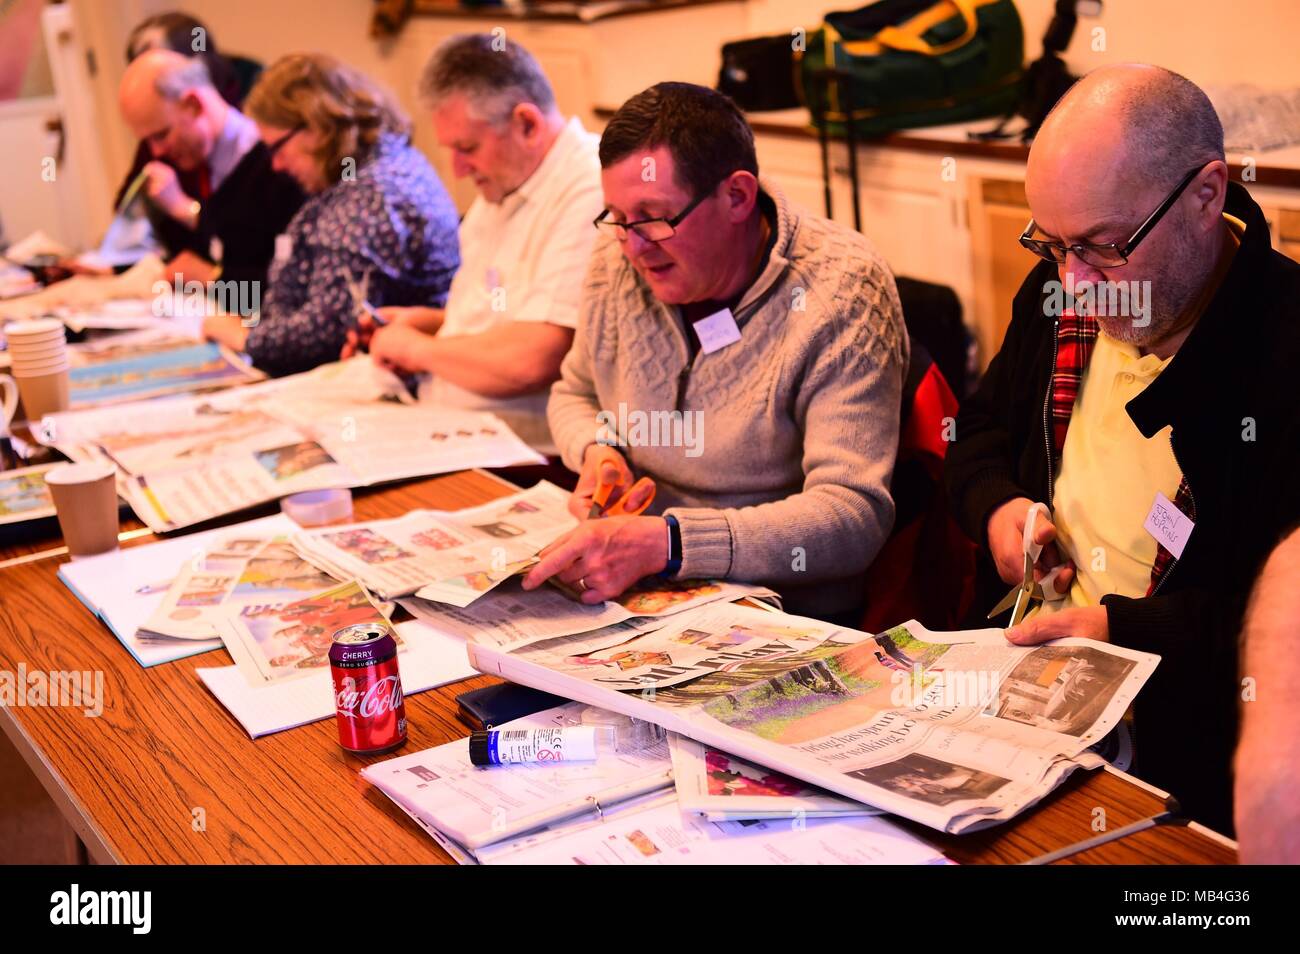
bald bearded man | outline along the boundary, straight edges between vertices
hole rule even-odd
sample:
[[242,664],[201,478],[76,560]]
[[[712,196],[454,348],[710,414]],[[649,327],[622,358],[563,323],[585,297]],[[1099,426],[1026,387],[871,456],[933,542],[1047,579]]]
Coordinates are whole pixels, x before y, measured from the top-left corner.
[[[129,63],[119,87],[119,105],[124,119],[136,137],[147,144],[156,160],[145,165],[151,219],[155,234],[170,256],[166,277],[170,282],[176,274],[183,281],[264,281],[275,250],[275,242],[305,198],[292,177],[272,171],[270,150],[261,142],[256,125],[228,103],[215,90],[202,59],[188,58],[169,50],[149,50]],[[176,169],[197,172],[198,194],[189,196],[179,185]]]
[[1154,66],[1128,65],[1096,71],[1075,85],[1046,120],[1030,152],[1025,189],[1033,216],[1020,242],[1045,261],[1031,272],[1015,298],[1009,331],[978,390],[962,409],[945,466],[950,499],[968,535],[984,544],[997,576],[983,592],[988,607],[1022,576],[1022,530],[1031,501],[1051,507],[1051,518],[1037,521],[1036,539],[1045,544],[1036,575],[1061,567],[1054,586],[1062,597],[1007,634],[1022,646],[1066,636],[1095,638],[1161,655],[1161,664],[1134,704],[1135,773],[1172,793],[1190,815],[1224,831],[1232,828],[1230,759],[1237,728],[1237,637],[1250,584],[1280,533],[1300,519],[1295,480],[1300,434],[1292,375],[1300,359],[1300,267],[1272,249],[1263,212],[1225,166],[1221,124],[1204,92],[1182,77]]

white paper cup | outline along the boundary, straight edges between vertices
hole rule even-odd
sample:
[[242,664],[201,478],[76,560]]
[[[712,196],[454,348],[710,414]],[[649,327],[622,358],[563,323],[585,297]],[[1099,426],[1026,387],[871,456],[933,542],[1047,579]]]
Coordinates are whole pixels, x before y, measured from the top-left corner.
[[45,478],[55,505],[59,524],[70,553],[74,558],[108,552],[118,547],[118,501],[115,485],[115,470],[111,464],[96,462],[59,465],[48,471]]

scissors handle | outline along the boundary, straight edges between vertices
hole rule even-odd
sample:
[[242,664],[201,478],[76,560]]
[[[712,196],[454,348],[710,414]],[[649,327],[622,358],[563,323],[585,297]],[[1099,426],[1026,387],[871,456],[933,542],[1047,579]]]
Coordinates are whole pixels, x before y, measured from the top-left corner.
[[[608,516],[630,516],[642,514],[653,502],[656,488],[652,478],[645,476],[636,481],[621,497],[611,505],[609,499],[617,484],[599,480],[593,496],[593,502],[588,515],[589,519]],[[634,508],[629,509],[626,504],[627,500],[640,493],[647,487],[645,499]]]

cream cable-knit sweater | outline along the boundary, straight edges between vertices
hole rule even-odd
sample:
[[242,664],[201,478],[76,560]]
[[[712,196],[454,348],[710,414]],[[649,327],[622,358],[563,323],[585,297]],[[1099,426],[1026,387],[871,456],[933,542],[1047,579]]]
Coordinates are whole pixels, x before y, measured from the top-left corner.
[[[566,465],[579,471],[586,447],[602,438],[602,424],[627,422],[621,448],[636,475],[652,475],[658,488],[652,513],[672,513],[680,523],[683,547],[681,578],[727,578],[770,585],[785,595],[787,610],[813,615],[834,613],[861,603],[861,576],[883,544],[895,518],[889,484],[897,450],[901,391],[910,351],[893,277],[877,251],[860,233],[789,207],[782,193],[765,181],[761,186],[777,205],[777,236],[767,266],[734,310],[742,340],[711,354],[697,353],[693,366],[676,309],[658,302],[612,240],[599,240],[589,265],[575,340],[548,401],[549,426]],[[690,446],[655,446],[650,442],[671,432],[644,427],[654,412],[688,413],[701,432],[677,428]]]

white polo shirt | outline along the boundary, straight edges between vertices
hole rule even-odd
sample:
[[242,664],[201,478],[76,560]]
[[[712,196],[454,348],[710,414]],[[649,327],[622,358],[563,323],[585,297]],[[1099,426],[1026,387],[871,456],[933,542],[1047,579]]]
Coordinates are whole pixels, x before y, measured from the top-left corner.
[[[533,174],[515,191],[496,204],[477,196],[459,227],[461,264],[451,284],[440,336],[483,333],[508,322],[544,322],[568,328],[576,328],[583,280],[597,232],[591,223],[603,208],[597,135],[587,132],[577,116],[569,120]],[[443,406],[490,411],[499,415],[528,443],[543,454],[556,454],[545,415],[550,385],[538,392],[508,399],[486,398],[432,375],[420,383],[420,399]]]

